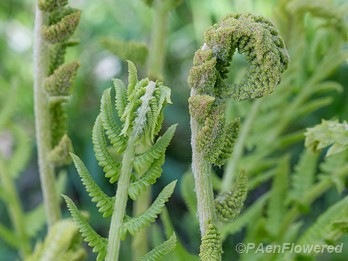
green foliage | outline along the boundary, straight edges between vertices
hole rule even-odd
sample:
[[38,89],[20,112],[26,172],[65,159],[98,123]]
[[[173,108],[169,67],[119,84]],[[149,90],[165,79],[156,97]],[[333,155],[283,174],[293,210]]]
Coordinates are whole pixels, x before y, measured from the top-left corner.
[[165,206],[165,204],[169,199],[173,192],[177,181],[173,181],[164,188],[163,189],[156,199],[145,213],[138,217],[134,217],[127,220],[123,225],[123,231],[124,237],[128,231],[131,235],[133,235],[147,226],[151,226],[149,225],[154,222],[158,216],[163,210]]
[[106,251],[107,239],[103,238],[93,230],[93,228],[89,225],[87,221],[79,211],[73,202],[70,198],[64,195],[63,194],[63,199],[64,197],[65,201],[68,206],[69,210],[76,225],[77,225],[82,236],[89,246],[93,247],[93,252],[98,252],[98,255],[97,260],[99,261],[104,260],[106,253]]
[[[127,93],[121,80],[114,80],[116,92],[115,99],[115,107],[121,117],[122,127],[114,117],[110,94],[110,89],[105,90],[101,102],[101,109],[94,126],[92,138],[95,154],[99,164],[103,169],[107,178],[113,183],[119,180],[119,185],[129,174],[128,184],[122,187],[118,185],[117,193],[125,191],[125,198],[118,197],[112,198],[106,195],[94,181],[82,161],[76,156],[72,154],[74,164],[89,195],[95,203],[104,217],[112,216],[112,220],[122,214],[123,224],[116,224],[123,227],[121,232],[110,230],[108,242],[115,243],[110,241],[116,233],[125,236],[127,232],[133,235],[155,221],[173,192],[176,184],[176,180],[165,187],[150,207],[141,215],[133,218],[125,216],[122,212],[120,202],[127,202],[127,193],[135,201],[141,191],[147,190],[149,185],[154,184],[162,172],[161,166],[164,162],[165,152],[167,147],[175,132],[176,124],[171,127],[153,144],[154,137],[158,132],[162,124],[161,114],[165,105],[170,102],[170,90],[159,82],[154,82],[147,79],[137,80],[137,72],[133,63],[129,62],[129,81]],[[71,213],[86,241],[99,253],[98,260],[102,260],[106,255],[107,241],[99,236],[91,227],[79,212],[74,204],[68,197],[64,196]],[[175,240],[171,239],[162,246],[149,253],[149,259],[164,255],[175,246]],[[111,144],[116,150],[122,160],[118,162],[109,151],[104,131],[109,139]],[[111,227],[115,224],[111,223]]]
[[140,43],[133,41],[125,41],[117,39],[111,39],[107,38],[102,40],[102,45],[111,52],[116,55],[125,60],[129,60],[134,62],[135,63],[144,64],[147,58],[148,54],[148,48],[146,44],[144,43]]
[[142,261],[154,261],[159,260],[165,255],[171,252],[175,248],[176,244],[176,236],[173,232],[173,234],[169,239],[153,249],[140,259]]
[[84,250],[80,247],[78,237],[79,239],[78,231],[74,224],[71,220],[64,220],[55,224],[49,232],[43,243],[38,243],[36,246],[33,254],[25,260],[28,261],[59,261],[70,260],[77,261],[84,260],[86,254]]
[[337,121],[327,121],[323,120],[321,124],[316,126],[312,128],[308,128],[306,134],[305,146],[309,148],[314,151],[318,151],[326,147],[330,146],[330,147],[326,154],[327,157],[338,153],[348,148],[348,126],[347,122],[340,123]]

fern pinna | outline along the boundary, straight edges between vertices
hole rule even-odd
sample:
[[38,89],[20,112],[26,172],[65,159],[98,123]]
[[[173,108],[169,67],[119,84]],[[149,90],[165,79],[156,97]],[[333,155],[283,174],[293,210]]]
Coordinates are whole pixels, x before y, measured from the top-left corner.
[[[288,55],[278,31],[272,22],[262,17],[249,14],[233,14],[225,17],[220,23],[210,27],[204,33],[204,45],[194,54],[193,65],[188,78],[188,83],[191,88],[190,106],[192,137],[191,142],[193,153],[192,169],[195,179],[195,188],[197,196],[197,206],[202,238],[201,251],[200,255],[202,260],[221,260],[221,242],[217,227],[219,218],[222,222],[232,221],[239,213],[247,194],[247,180],[245,172],[241,172],[231,191],[224,191],[214,200],[214,196],[211,178],[211,165],[222,166],[232,154],[234,143],[238,136],[239,124],[238,118],[228,122],[225,115],[226,102],[231,98],[237,101],[259,98],[271,93],[280,82],[281,76],[288,64]],[[243,54],[250,65],[240,83],[228,84],[224,80],[228,75],[228,69],[236,49]],[[214,231],[213,240],[211,244],[206,243],[210,232]],[[230,188],[232,184],[228,184],[225,188]]]
[[[160,131],[163,120],[163,109],[166,104],[171,103],[170,96],[170,89],[161,82],[154,82],[147,79],[138,80],[136,67],[132,62],[128,62],[129,76],[127,89],[121,80],[115,78],[114,83],[116,93],[115,98],[115,107],[119,117],[119,121],[114,117],[110,88],[104,91],[101,101],[100,113],[94,125],[92,138],[96,157],[110,183],[118,182],[116,196],[112,197],[106,195],[94,181],[82,161],[75,154],[71,155],[79,175],[90,196],[104,217],[112,216],[109,235],[107,239],[97,234],[80,213],[70,198],[64,196],[69,209],[84,238],[98,255],[97,260],[118,260],[119,256],[120,240],[125,238],[128,233],[133,235],[152,223],[162,211],[174,190],[177,181],[170,182],[161,192],[149,208],[141,216],[130,217],[125,214],[128,197],[135,201],[141,192],[146,190],[160,177],[167,147],[175,132],[176,125],[169,127],[165,133],[154,142],[155,137]],[[177,240],[174,233],[168,240],[145,255],[141,260],[155,260],[174,249]],[[108,140],[123,160],[117,162],[108,150]]]

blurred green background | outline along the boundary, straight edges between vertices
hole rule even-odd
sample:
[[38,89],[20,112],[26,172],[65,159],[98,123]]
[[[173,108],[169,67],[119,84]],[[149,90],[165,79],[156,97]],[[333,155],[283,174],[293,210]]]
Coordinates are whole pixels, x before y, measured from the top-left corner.
[[[194,53],[202,44],[202,33],[210,25],[221,20],[229,12],[249,12],[266,16],[276,22],[289,48],[291,63],[297,63],[295,57],[306,56],[292,53],[295,48],[292,44],[302,45],[310,42],[316,33],[316,29],[305,34],[289,35],[290,28],[279,18],[278,8],[286,1],[268,0],[184,0],[170,13],[164,71],[164,83],[172,89],[172,104],[166,108],[164,129],[174,123],[180,123],[168,151],[162,176],[152,192],[156,195],[161,188],[171,180],[179,179],[178,186],[168,205],[169,213],[179,236],[183,243],[190,252],[197,253],[199,245],[199,233],[197,224],[188,213],[180,193],[180,181],[182,176],[190,167],[191,158],[188,104],[189,90],[186,81],[191,66]],[[126,81],[127,73],[126,62],[103,47],[101,40],[106,37],[149,43],[151,38],[153,10],[141,0],[116,1],[112,0],[89,1],[85,0],[71,0],[70,5],[83,11],[80,25],[74,35],[81,41],[77,47],[67,49],[66,61],[78,59],[81,65],[76,81],[74,95],[68,106],[69,124],[69,134],[72,140],[75,152],[86,164],[97,183],[110,195],[114,192],[115,187],[106,182],[94,156],[91,140],[91,131],[98,112],[101,95],[105,88],[111,87],[111,78],[116,77]],[[30,159],[17,184],[25,211],[31,209],[41,202],[42,198],[40,190],[34,134],[33,93],[33,65],[32,52],[33,46],[34,0],[2,0],[0,4],[0,101],[4,101],[10,89],[16,85],[16,105],[13,122],[25,130],[31,142],[32,151]],[[340,93],[331,92],[332,102],[328,105],[312,112],[291,125],[289,129],[302,129],[319,123],[322,118],[326,119],[335,118],[341,120],[348,119],[348,69],[347,60],[343,60],[334,70],[329,72],[325,78],[339,83],[344,87]],[[68,167],[68,183],[65,193],[74,199],[80,208],[89,212],[91,225],[101,234],[107,235],[109,220],[102,218],[86,193],[73,166]],[[231,78],[238,78],[247,65],[240,54],[232,64]],[[0,240],[0,260],[15,260],[18,254]],[[225,256],[234,256],[233,242],[238,242],[242,236],[238,234],[226,243]],[[9,224],[5,206],[0,201],[0,223]],[[327,1],[339,11],[346,8],[347,0]],[[316,217],[317,209],[326,202],[323,198],[314,208],[309,221]],[[146,64],[139,67],[140,78],[146,77]],[[263,184],[254,196],[259,195],[270,186]],[[290,147],[289,152],[296,153],[301,145]],[[310,66],[315,70],[316,63],[307,67],[303,74],[310,73]],[[123,260],[127,260],[127,246],[123,251]],[[68,216],[66,207],[62,204],[64,215]],[[95,256],[91,252],[89,260],[94,260]],[[346,44],[338,48],[348,49]],[[40,237],[46,235],[43,230]]]

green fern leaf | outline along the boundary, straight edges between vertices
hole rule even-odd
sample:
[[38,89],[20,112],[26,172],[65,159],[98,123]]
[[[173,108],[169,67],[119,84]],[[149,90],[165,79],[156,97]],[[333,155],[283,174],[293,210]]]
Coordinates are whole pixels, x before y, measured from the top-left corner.
[[144,256],[140,258],[140,261],[156,261],[160,260],[163,256],[169,253],[175,249],[176,245],[176,236],[174,232],[171,237],[160,245],[153,249]]
[[318,218],[314,224],[306,230],[304,234],[300,237],[297,243],[303,245],[318,245],[327,243],[332,244],[345,234],[348,228],[348,197],[345,198],[336,203],[323,213]]
[[119,177],[120,173],[120,164],[113,159],[108,150],[107,146],[107,142],[104,135],[104,132],[102,124],[101,115],[99,115],[96,120],[93,128],[92,139],[95,155],[98,161],[98,165],[102,167],[105,174],[105,177],[110,179],[110,183],[113,183],[117,181]]
[[137,70],[136,67],[133,62],[129,61],[127,61],[128,63],[128,84],[127,93],[128,101],[130,101],[130,95],[132,94],[135,87],[138,82]]
[[128,231],[131,235],[133,235],[144,228],[144,227],[148,226],[153,222],[154,222],[160,213],[162,212],[166,202],[168,201],[174,190],[177,181],[173,181],[164,188],[163,189],[155,200],[146,212],[141,215],[137,217],[132,218],[123,224],[123,235],[125,236]]
[[118,153],[122,153],[125,149],[126,145],[126,141],[124,137],[120,135],[121,131],[121,130],[113,114],[111,99],[110,93],[111,89],[109,88],[104,91],[101,101],[101,109],[100,107],[103,126],[106,131],[106,133],[111,143],[117,151]]
[[127,90],[123,82],[119,79],[113,79],[115,90],[116,95],[115,96],[115,106],[118,114],[121,119],[127,104]]
[[286,209],[284,199],[286,195],[288,187],[289,163],[289,157],[285,155],[280,161],[277,167],[277,171],[273,179],[271,194],[269,205],[267,210],[268,218],[268,223],[265,225],[270,234],[276,236],[283,221],[283,216],[285,215]]
[[99,208],[99,212],[103,213],[103,217],[107,217],[111,215],[113,211],[113,199],[106,195],[101,189],[94,181],[90,175],[87,169],[81,160],[76,155],[72,154],[71,153],[71,157],[73,158],[74,163],[79,175],[81,178],[82,182],[86,188],[86,191],[89,192],[89,196],[92,198],[92,202],[96,202],[97,204],[97,208]]
[[135,200],[139,195],[141,192],[147,189],[147,187],[155,183],[157,179],[161,176],[162,172],[162,168],[161,167],[163,164],[165,159],[165,155],[164,155],[158,159],[154,160],[154,161],[148,170],[141,176],[136,180],[131,183],[128,189],[128,193],[131,199]]
[[313,185],[316,172],[317,162],[319,155],[312,152],[308,150],[304,150],[300,156],[298,163],[295,167],[294,175],[293,173],[292,178],[292,188],[289,193],[288,201],[294,201],[301,206],[301,201],[301,200],[307,190]]
[[136,172],[141,175],[142,174],[148,169],[155,159],[157,159],[164,155],[167,148],[175,132],[177,125],[178,124],[175,124],[168,128],[168,129],[164,134],[163,136],[158,138],[155,144],[147,151],[137,156],[134,161],[133,166]]
[[74,221],[78,227],[84,239],[88,244],[89,246],[93,247],[93,252],[98,252],[97,260],[99,261],[103,261],[106,255],[107,239],[104,238],[97,234],[81,214],[73,202],[70,198],[64,195],[62,195],[65,200]]

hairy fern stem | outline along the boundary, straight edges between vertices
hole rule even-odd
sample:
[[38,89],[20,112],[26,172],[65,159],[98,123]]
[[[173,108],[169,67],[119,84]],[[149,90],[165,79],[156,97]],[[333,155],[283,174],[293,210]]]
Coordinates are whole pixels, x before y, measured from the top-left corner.
[[44,81],[47,74],[47,55],[48,55],[44,41],[41,34],[41,29],[44,24],[45,17],[43,12],[36,5],[35,16],[35,27],[34,62],[34,102],[35,124],[36,137],[38,156],[40,179],[48,226],[50,227],[59,220],[61,215],[59,206],[59,202],[56,191],[54,165],[49,161],[48,156],[52,148],[51,141],[50,124],[48,120],[50,118],[49,111],[48,95],[46,94],[44,86]]
[[128,197],[128,191],[132,169],[132,163],[134,159],[135,153],[135,145],[136,135],[134,131],[129,140],[128,145],[124,153],[123,159],[121,165],[121,171],[119,181],[117,186],[116,199],[114,206],[113,214],[111,220],[108,242],[107,250],[106,261],[111,261],[118,260],[121,240],[122,234],[122,228]]

